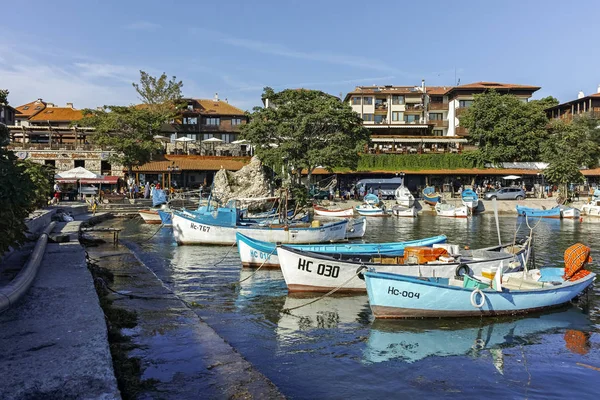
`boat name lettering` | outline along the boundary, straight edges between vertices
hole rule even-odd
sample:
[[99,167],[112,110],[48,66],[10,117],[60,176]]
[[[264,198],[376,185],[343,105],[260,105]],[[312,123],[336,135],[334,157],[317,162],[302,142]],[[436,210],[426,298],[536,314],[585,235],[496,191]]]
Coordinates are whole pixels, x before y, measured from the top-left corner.
[[270,259],[270,254],[265,253],[261,251],[253,250],[251,250],[250,253],[251,257],[257,259],[255,258],[259,258],[262,260],[266,260]]
[[319,264],[317,270],[317,274],[320,275],[327,277],[337,278],[339,275],[340,266],[334,266],[323,264]]
[[310,265],[314,262],[310,261],[308,261],[301,258],[299,258],[298,265],[298,269],[301,270],[309,272],[313,272],[310,269]]
[[205,232],[209,232],[210,230],[210,226],[199,225],[195,223],[192,222],[190,225],[191,229],[198,230]]
[[335,226],[330,228],[330,231],[336,231],[340,230],[345,226],[341,225],[339,226]]
[[391,294],[395,296],[399,296],[419,299],[420,297],[420,293],[416,292],[406,291],[402,291],[393,287],[390,286],[388,289],[388,294]]

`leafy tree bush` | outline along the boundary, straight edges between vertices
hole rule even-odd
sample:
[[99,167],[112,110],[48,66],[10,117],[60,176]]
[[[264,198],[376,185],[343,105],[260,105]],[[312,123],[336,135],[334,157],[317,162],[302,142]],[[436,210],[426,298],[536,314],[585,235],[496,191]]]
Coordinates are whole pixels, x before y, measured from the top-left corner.
[[409,154],[405,155],[391,154],[383,154],[377,155],[365,154],[361,155],[358,163],[357,170],[362,171],[378,170],[383,171],[398,171],[402,170],[409,171],[413,171],[429,169],[469,169],[484,166],[468,155],[470,153],[456,154],[448,153],[446,154]]

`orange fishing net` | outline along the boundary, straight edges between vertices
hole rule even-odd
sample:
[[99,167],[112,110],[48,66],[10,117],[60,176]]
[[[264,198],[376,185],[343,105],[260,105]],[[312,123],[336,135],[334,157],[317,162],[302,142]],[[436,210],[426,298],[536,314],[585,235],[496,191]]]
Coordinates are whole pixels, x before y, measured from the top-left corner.
[[587,263],[592,261],[592,257],[590,255],[591,249],[581,243],[577,243],[568,248],[564,253],[565,271],[563,278],[566,280],[575,281],[584,277],[591,272],[583,269]]

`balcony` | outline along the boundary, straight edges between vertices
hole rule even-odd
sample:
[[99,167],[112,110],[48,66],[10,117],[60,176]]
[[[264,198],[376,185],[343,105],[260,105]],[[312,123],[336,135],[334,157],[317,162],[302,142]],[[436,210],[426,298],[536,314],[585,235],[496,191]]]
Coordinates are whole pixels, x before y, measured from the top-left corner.
[[468,130],[466,128],[462,127],[456,127],[456,129],[455,131],[458,136],[468,136]]
[[457,117],[464,113],[465,111],[468,107],[459,107],[455,109],[456,115]]
[[421,103],[415,104],[408,104],[408,102],[405,106],[405,112],[414,113],[416,112],[419,113],[423,112],[423,106]]
[[448,126],[449,125],[447,120],[429,120],[428,124],[434,125],[434,127],[441,128],[447,128]]
[[6,147],[10,150],[60,150],[83,151],[101,151],[109,150],[111,149],[105,146],[100,146],[89,144],[81,144],[67,143],[63,144],[57,143],[30,143],[12,142]]
[[429,105],[429,110],[447,110],[449,109],[449,105],[448,103],[430,102]]

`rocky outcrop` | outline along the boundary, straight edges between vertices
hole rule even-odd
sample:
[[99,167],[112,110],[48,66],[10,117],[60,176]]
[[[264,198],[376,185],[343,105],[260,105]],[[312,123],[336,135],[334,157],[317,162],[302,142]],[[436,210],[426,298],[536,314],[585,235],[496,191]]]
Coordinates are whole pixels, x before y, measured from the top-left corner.
[[213,194],[223,205],[232,198],[258,198],[271,196],[271,187],[268,178],[264,172],[262,163],[257,157],[253,157],[250,163],[242,168],[238,171],[232,172],[222,169],[217,172],[214,177],[214,183]]

